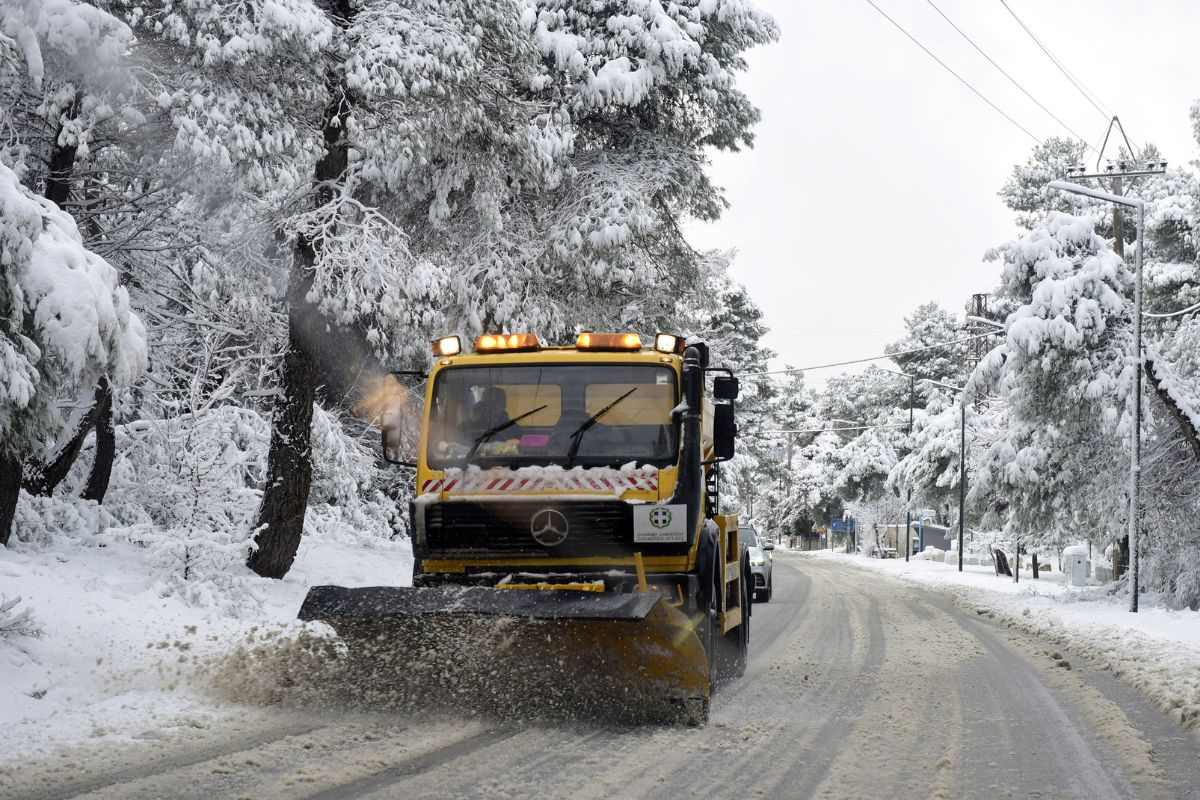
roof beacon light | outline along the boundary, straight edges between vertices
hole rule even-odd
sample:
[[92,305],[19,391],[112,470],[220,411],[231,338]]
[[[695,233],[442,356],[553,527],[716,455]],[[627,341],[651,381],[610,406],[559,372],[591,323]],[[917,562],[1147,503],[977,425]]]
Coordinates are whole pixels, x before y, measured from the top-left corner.
[[682,354],[685,346],[685,338],[673,334],[659,333],[655,339],[655,350],[666,353]]
[[643,347],[640,337],[635,333],[606,333],[584,332],[578,335],[575,347],[581,350],[632,351],[638,351]]
[[432,351],[435,356],[448,357],[458,355],[461,351],[461,341],[458,335],[453,335],[440,338],[432,342]]
[[536,351],[541,349],[541,344],[537,336],[531,333],[515,333],[511,334],[485,334],[478,337],[475,342],[475,352],[515,352]]

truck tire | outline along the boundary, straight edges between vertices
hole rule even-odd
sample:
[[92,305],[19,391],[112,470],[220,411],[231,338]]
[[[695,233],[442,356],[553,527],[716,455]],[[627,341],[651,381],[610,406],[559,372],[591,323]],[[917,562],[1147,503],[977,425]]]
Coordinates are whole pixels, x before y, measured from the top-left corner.
[[723,682],[742,677],[745,673],[748,657],[749,630],[750,622],[751,594],[747,580],[750,574],[747,560],[743,558],[741,577],[739,581],[739,601],[742,614],[741,624],[723,636],[719,643],[719,679]]
[[719,634],[717,626],[720,600],[719,588],[714,576],[710,578],[712,588],[708,594],[708,606],[706,610],[704,628],[704,647],[708,658],[710,694],[714,691],[721,677],[720,663],[722,656],[722,643],[723,637]]

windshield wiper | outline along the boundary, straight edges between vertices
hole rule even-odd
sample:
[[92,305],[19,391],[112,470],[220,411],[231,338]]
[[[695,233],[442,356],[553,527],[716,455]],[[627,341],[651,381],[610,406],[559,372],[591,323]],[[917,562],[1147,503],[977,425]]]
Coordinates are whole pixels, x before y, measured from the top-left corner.
[[596,424],[599,419],[619,403],[634,393],[638,387],[634,387],[598,411],[581,424],[571,435],[571,445],[567,454],[567,466],[570,467],[573,463],[582,441],[583,435]]
[[486,430],[475,439],[470,450],[464,459],[463,464],[464,469],[469,464],[480,446],[483,442],[492,436],[512,426],[521,420],[547,408],[549,404],[545,404],[505,421]]

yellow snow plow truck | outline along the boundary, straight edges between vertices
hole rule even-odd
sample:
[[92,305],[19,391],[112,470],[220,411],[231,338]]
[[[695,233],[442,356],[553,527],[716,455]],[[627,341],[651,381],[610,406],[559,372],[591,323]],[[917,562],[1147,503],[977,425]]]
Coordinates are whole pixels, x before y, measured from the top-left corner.
[[726,369],[710,367],[707,346],[662,333],[647,347],[636,333],[582,333],[572,346],[547,347],[533,334],[482,335],[466,355],[457,336],[434,341],[435,363],[421,395],[396,393],[380,417],[385,458],[415,468],[416,492],[410,511],[414,561],[413,587],[313,587],[302,605],[300,619],[326,621],[353,652],[374,649],[379,666],[398,682],[416,681],[428,696],[496,694],[499,709],[534,701],[600,711],[653,717],[666,709],[670,718],[698,724],[706,720],[713,686],[746,670],[751,585],[748,551],[739,541],[737,517],[719,513],[718,466],[734,454],[737,379]]

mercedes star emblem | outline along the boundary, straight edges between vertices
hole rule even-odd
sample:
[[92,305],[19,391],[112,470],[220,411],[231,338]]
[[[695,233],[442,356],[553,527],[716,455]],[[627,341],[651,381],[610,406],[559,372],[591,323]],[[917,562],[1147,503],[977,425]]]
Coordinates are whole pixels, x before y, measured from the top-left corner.
[[569,525],[564,513],[552,508],[538,510],[531,518],[530,528],[533,538],[540,544],[546,547],[553,547],[563,542],[567,537]]

